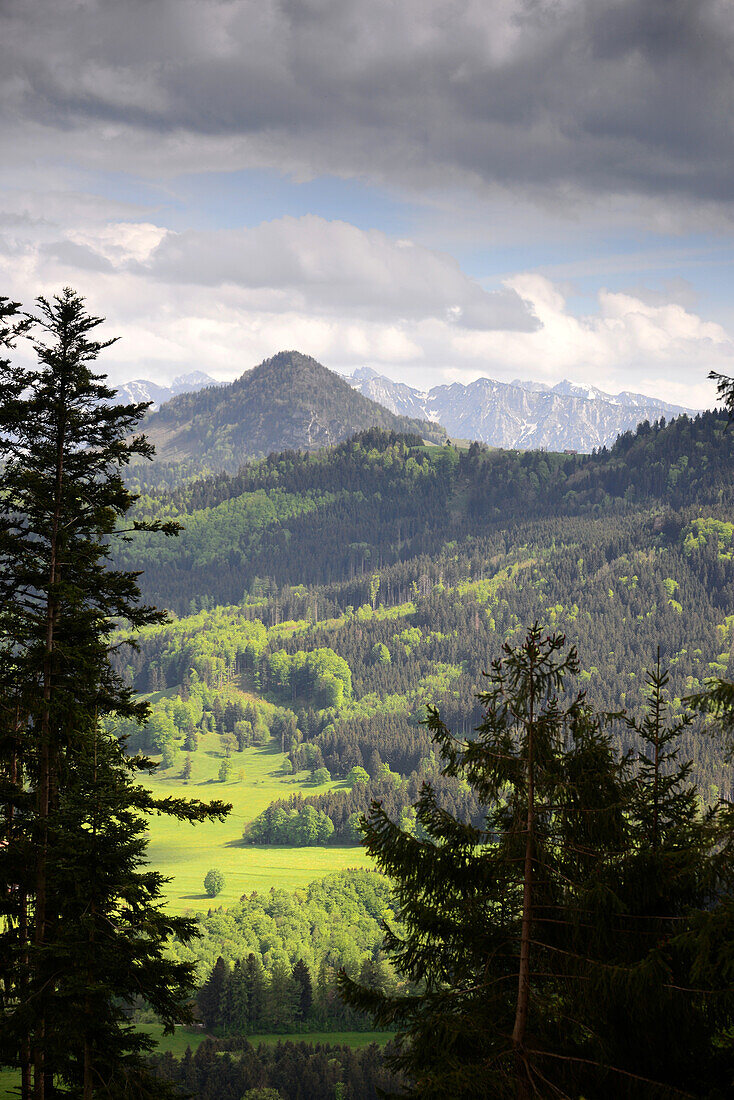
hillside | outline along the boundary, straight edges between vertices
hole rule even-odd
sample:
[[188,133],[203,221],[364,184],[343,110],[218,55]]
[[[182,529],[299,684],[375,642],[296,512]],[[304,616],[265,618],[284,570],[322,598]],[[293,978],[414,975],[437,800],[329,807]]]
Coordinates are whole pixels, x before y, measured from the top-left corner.
[[158,465],[179,464],[189,473],[197,469],[235,471],[248,459],[283,450],[312,450],[341,441],[353,433],[374,426],[440,440],[446,436],[436,425],[394,414],[356,391],[344,380],[309,356],[293,351],[279,353],[225,386],[213,386],[176,396],[148,418],[144,429],[156,448]]
[[565,380],[552,387],[540,383],[517,380],[509,384],[482,377],[469,384],[454,383],[435,387],[425,392],[381,376],[369,368],[361,368],[349,380],[359,392],[399,414],[430,419],[440,423],[453,438],[478,440],[497,447],[562,451],[567,449],[587,453],[598,447],[611,445],[620,433],[635,429],[639,423],[673,417],[691,411],[647,396],[624,391],[614,396],[591,386],[579,386]]
[[[713,673],[728,670],[733,642],[734,583],[731,468],[734,440],[724,417],[706,413],[692,421],[683,416],[664,429],[644,427],[595,456],[574,456],[417,446],[413,439],[372,430],[318,454],[280,454],[249,466],[234,478],[224,476],[139,500],[140,516],[178,517],[187,527],[178,540],[148,534],[126,552],[125,566],[143,569],[144,596],[183,615],[205,611],[213,618],[177,624],[150,636],[126,667],[141,691],[178,683],[190,668],[223,670],[239,650],[236,634],[241,631],[245,674],[256,656],[257,684],[270,683],[276,701],[318,711],[323,705],[319,687],[280,691],[284,664],[263,665],[269,652],[332,649],[348,663],[354,695],[353,720],[361,722],[362,759],[374,749],[405,775],[429,749],[422,742],[418,755],[399,746],[413,736],[408,718],[422,697],[440,700],[455,720],[470,724],[477,715],[474,699],[482,670],[501,645],[535,617],[568,633],[590,671],[589,694],[598,705],[612,710],[637,697],[641,674],[660,644],[672,668],[673,691],[680,696]],[[349,733],[321,746],[332,774],[343,775]],[[723,779],[714,746],[699,744],[698,765],[709,782]],[[382,703],[401,697],[399,717],[370,726]],[[329,720],[306,719],[298,727],[316,733]],[[230,605],[226,620],[218,619],[217,605]]]
[[531,451],[489,451],[477,444],[464,453],[452,447],[420,447],[414,437],[389,436],[376,430],[314,454],[275,454],[237,474],[199,481],[170,494],[144,496],[138,504],[139,515],[177,517],[187,528],[176,541],[159,535],[141,536],[126,554],[125,564],[146,570],[141,582],[146,599],[183,613],[193,601],[208,601],[205,606],[238,602],[260,577],[278,585],[336,585],[440,551],[446,543],[498,535],[505,542],[526,528],[525,540],[535,541],[539,524],[554,524],[563,543],[572,516],[614,519],[638,512],[646,524],[651,509],[694,510],[712,506],[726,518],[725,505],[731,499],[732,432],[724,432],[725,418],[709,413],[696,419],[680,418],[661,430],[650,428],[623,435],[613,448],[593,456],[570,456]]

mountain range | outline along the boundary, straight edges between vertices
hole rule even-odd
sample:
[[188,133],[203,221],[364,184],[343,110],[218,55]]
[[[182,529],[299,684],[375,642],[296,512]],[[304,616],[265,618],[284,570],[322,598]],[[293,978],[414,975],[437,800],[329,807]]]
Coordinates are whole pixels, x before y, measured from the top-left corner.
[[611,445],[620,433],[637,428],[638,423],[674,417],[691,410],[643,395],[625,391],[612,396],[593,386],[576,384],[565,380],[551,387],[539,382],[516,380],[507,384],[483,377],[469,384],[456,383],[438,386],[426,391],[393,381],[364,366],[347,379],[359,392],[396,413],[439,422],[453,438],[478,440],[493,446],[508,448],[590,452],[595,448]]
[[349,377],[339,375],[299,351],[280,352],[226,385],[199,371],[177,377],[166,387],[140,378],[119,387],[118,394],[130,401],[150,401],[154,404],[144,428],[157,449],[156,470],[176,464],[179,474],[236,470],[247,459],[286,449],[314,449],[340,441],[361,430],[374,426],[412,434],[440,443],[447,438],[478,440],[493,446],[513,449],[588,452],[613,443],[617,436],[646,420],[668,419],[691,410],[627,390],[613,396],[591,385],[581,385],[565,380],[551,387],[541,382],[519,379],[507,384],[484,377],[468,384],[441,385],[425,391],[388,378],[365,366]]
[[146,379],[136,379],[120,385],[117,389],[119,399],[131,403],[152,402],[152,411],[157,410],[160,406],[179,394],[198,391],[207,387],[215,387],[223,384],[200,370],[183,375],[177,376],[169,386],[163,386]]
[[311,450],[337,443],[364,429],[376,427],[419,436],[435,442],[444,442],[447,433],[436,423],[397,414],[356,391],[344,378],[297,351],[281,352],[248,371],[232,383],[209,385],[195,392],[180,393],[147,417],[143,429],[156,448],[156,463],[183,466],[185,473],[235,471],[248,459],[283,450]]

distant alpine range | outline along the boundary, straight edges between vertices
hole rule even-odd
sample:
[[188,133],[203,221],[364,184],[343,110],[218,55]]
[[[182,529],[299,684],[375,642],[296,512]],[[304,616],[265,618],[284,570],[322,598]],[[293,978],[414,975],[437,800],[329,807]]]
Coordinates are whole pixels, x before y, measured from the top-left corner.
[[451,438],[477,440],[503,448],[589,451],[612,444],[618,435],[646,420],[651,422],[694,411],[626,390],[613,396],[590,385],[579,385],[565,380],[551,387],[541,382],[516,380],[507,384],[484,377],[468,384],[454,383],[423,391],[382,376],[370,368],[362,367],[347,379],[359,392],[396,413],[441,423]]
[[216,387],[223,384],[200,370],[186,374],[177,376],[168,387],[145,379],[137,379],[120,385],[117,390],[120,400],[127,401],[131,403],[146,402],[152,402],[152,412],[175,396],[184,393],[197,392],[203,388]]
[[159,463],[183,463],[190,472],[226,470],[232,472],[249,459],[289,448],[310,450],[340,441],[371,425],[417,435],[439,444],[447,438],[480,441],[494,447],[586,452],[613,443],[619,434],[640,424],[692,411],[657,399],[626,391],[612,396],[594,387],[563,381],[552,387],[539,382],[517,380],[507,384],[484,377],[468,384],[441,385],[425,391],[392,380],[365,366],[350,376],[339,375],[299,351],[280,352],[226,385],[199,371],[178,377],[167,387],[140,378],[119,387],[120,396],[129,401],[152,401],[153,407],[146,421],[146,433],[156,445]]

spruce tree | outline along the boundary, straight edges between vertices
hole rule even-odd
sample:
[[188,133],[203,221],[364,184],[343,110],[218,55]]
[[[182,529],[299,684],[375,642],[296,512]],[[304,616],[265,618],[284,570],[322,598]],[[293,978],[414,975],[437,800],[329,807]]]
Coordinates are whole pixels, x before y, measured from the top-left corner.
[[[30,1098],[33,1061],[33,1098],[40,1100],[60,1089],[71,1095],[124,1094],[137,1072],[140,1082],[147,1078],[138,1054],[145,1045],[133,1039],[114,1004],[162,983],[156,1002],[167,1025],[187,1014],[180,998],[191,972],[164,965],[162,947],[171,931],[185,938],[193,933],[191,922],[169,922],[161,915],[161,880],[141,868],[143,816],[164,811],[191,820],[227,812],[223,803],[154,802],[134,781],[135,773],[153,766],[147,760],[126,758],[123,744],[105,730],[107,716],[143,721],[148,711],[113,672],[109,660],[113,629],[122,623],[131,628],[161,621],[162,613],[140,604],[136,576],[114,568],[110,559],[116,538],[128,539],[135,529],[175,530],[172,525],[123,524],[134,499],[121,474],[132,456],[153,453],[143,436],[132,435],[147,406],[114,404],[114,393],[91,366],[109,342],[94,338],[102,319],[89,315],[81,298],[68,288],[51,300],[39,299],[31,324],[38,366],[26,369],[0,359],[2,473],[0,480],[0,641],[2,746],[4,821],[12,823],[0,852],[0,879],[13,885],[3,893],[2,972],[13,975],[4,988],[1,1060],[21,1068],[23,1100]],[[74,975],[78,957],[88,960],[89,987],[84,989]],[[83,851],[100,871],[95,878],[78,858]],[[24,769],[13,777],[13,751]]]
[[690,712],[672,715],[668,697],[669,674],[662,666],[659,653],[655,667],[646,672],[646,699],[642,717],[626,719],[638,738],[637,767],[629,805],[630,846],[612,870],[611,884],[617,904],[605,923],[605,967],[594,971],[577,1005],[597,1034],[599,1062],[620,1071],[599,1080],[596,1093],[599,1097],[675,1096],[717,1097],[725,1095],[734,1081],[734,964],[729,947],[734,940],[734,853],[731,842],[732,809],[726,802],[703,808],[691,780],[692,761],[681,758],[681,737],[695,720]]
[[341,972],[339,990],[350,1005],[371,1012],[378,1026],[398,1027],[398,1052],[390,1061],[410,1081],[406,1097],[529,1097],[535,1095],[569,1095],[579,1074],[570,1063],[548,1057],[561,1049],[582,1061],[588,1054],[589,1038],[583,1025],[563,1017],[563,994],[575,967],[567,965],[573,941],[578,949],[592,918],[589,909],[606,901],[589,884],[603,881],[603,869],[625,848],[627,780],[624,764],[618,762],[601,718],[590,712],[581,693],[563,707],[558,700],[567,679],[579,673],[577,655],[561,635],[545,637],[536,623],[518,647],[505,646],[503,658],[492,665],[489,689],[479,697],[486,712],[473,740],[456,740],[433,709],[427,721],[442,754],[444,775],[466,779],[486,810],[486,823],[481,829],[458,821],[439,806],[430,784],[424,784],[416,809],[422,839],[400,831],[376,802],[364,825],[366,847],[395,884],[403,933],[388,927],[385,944],[397,968],[415,986],[414,994],[398,998],[360,987]]
[[552,1097],[641,1100],[687,1096],[718,1100],[731,1092],[734,1061],[734,852],[730,804],[702,808],[690,780],[691,762],[680,758],[680,739],[693,720],[688,713],[671,720],[666,692],[669,677],[659,664],[647,673],[647,700],[641,719],[617,715],[637,737],[639,751],[619,760],[599,717],[589,712],[580,694],[562,707],[555,696],[578,670],[575,652],[562,656],[563,638],[543,638],[536,624],[521,645],[492,666],[490,690],[480,697],[487,710],[474,740],[457,742],[433,711],[428,722],[441,749],[445,774],[467,779],[488,812],[484,829],[461,824],[439,807],[429,784],[424,785],[416,811],[426,839],[402,832],[376,803],[364,826],[367,847],[395,882],[403,931],[387,928],[386,946],[400,972],[414,984],[408,997],[390,997],[340,976],[340,990],[349,1004],[371,1012],[378,1026],[398,1027],[398,1054],[390,1060],[408,1079],[407,1097]]

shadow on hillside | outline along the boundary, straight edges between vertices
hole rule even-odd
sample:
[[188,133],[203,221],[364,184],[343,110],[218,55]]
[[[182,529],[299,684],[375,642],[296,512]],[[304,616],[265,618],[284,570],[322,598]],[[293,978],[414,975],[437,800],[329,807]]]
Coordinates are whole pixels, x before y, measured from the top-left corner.
[[278,740],[274,736],[267,744],[259,747],[260,753],[271,755],[280,755],[282,751]]

